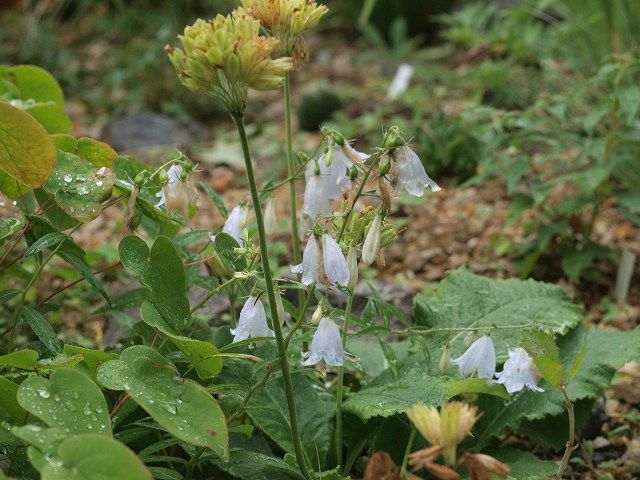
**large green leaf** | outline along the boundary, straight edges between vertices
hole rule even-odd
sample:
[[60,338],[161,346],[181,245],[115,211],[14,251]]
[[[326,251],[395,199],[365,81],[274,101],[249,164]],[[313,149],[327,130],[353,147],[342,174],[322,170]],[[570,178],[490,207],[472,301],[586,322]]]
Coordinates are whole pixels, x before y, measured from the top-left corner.
[[42,126],[32,117],[27,113],[4,102],[0,102],[0,148],[0,169],[14,179],[31,188],[39,187],[47,178],[55,165],[56,157],[56,149],[52,138]]
[[[509,349],[519,344],[523,330],[518,328],[509,328],[517,325],[546,326],[550,330],[558,334],[565,334],[582,320],[582,312],[560,287],[531,280],[524,281],[515,279],[495,280],[476,275],[465,269],[461,269],[447,276],[430,295],[416,295],[414,315],[417,323],[437,328],[462,327],[477,327],[478,331],[492,330],[491,335],[495,346],[498,359],[505,359]],[[465,347],[462,341],[465,332],[453,337],[461,340],[452,343],[453,354],[459,354]],[[494,326],[507,328],[491,330]]]
[[228,459],[228,433],[224,415],[215,399],[200,385],[190,380],[181,378],[173,365],[155,350],[145,346],[132,346],[123,351],[119,360],[108,361],[98,367],[97,378],[105,387],[116,390],[125,390],[134,401],[147,411],[160,426],[179,439],[198,446],[207,447],[223,459]]
[[101,203],[110,197],[114,182],[114,174],[108,167],[98,167],[87,161],[77,156],[66,152],[58,151],[57,158],[53,172],[43,185],[45,191],[55,196],[56,204],[68,215],[80,221],[89,221],[97,218],[101,211]]
[[219,373],[222,368],[222,359],[217,348],[212,343],[179,335],[171,325],[163,318],[155,307],[147,301],[143,301],[141,308],[141,317],[144,322],[168,336],[172,341],[184,354],[193,365],[201,378],[207,378],[212,377]]
[[60,106],[63,105],[64,98],[62,90],[53,76],[45,70],[39,67],[32,65],[7,66],[0,67],[0,78],[6,80],[15,86],[20,95],[19,99],[26,100],[32,100],[40,102],[46,102],[50,101]]
[[20,405],[17,400],[18,385],[7,378],[0,377],[0,412],[7,415],[10,420],[18,424],[22,424],[26,419],[28,414]]
[[558,468],[555,462],[548,460],[543,460],[528,452],[519,450],[512,448],[504,448],[492,454],[496,458],[506,464],[511,468],[511,473],[505,478],[508,480],[544,480],[555,474]]
[[24,369],[33,369],[35,366],[38,359],[38,353],[33,350],[25,349],[12,352],[6,355],[0,356],[0,366],[19,368]]
[[245,480],[303,480],[304,478],[299,471],[288,464],[282,459],[262,453],[238,449],[232,449],[229,462],[224,462],[213,458],[210,460],[214,463],[222,470],[237,478]]
[[23,304],[18,316],[19,320],[29,325],[38,338],[49,351],[54,354],[58,354],[62,352],[62,342],[58,339],[54,330],[50,324],[39,311]]
[[106,400],[97,385],[85,375],[75,370],[67,368],[52,371],[49,379],[36,376],[29,377],[19,386],[17,398],[19,403],[23,408],[49,425],[71,434],[94,432],[111,436],[111,424]]
[[444,403],[449,396],[446,387],[436,378],[430,376],[418,369],[413,369],[400,376],[396,376],[388,370],[375,380],[371,385],[353,394],[344,404],[344,410],[356,414],[365,422],[375,416],[385,417],[404,412],[413,405],[419,403],[428,406],[438,406]]
[[145,480],[152,480],[152,475],[135,453],[118,441],[106,436],[95,434],[84,434],[68,438],[58,445],[55,456],[51,458],[42,470],[42,480],[104,480],[108,479]]
[[187,290],[184,267],[180,258],[174,246],[169,238],[161,236],[156,239],[150,252],[146,243],[141,238],[130,235],[123,238],[119,245],[119,253],[123,266],[151,291],[152,295],[151,302],[160,313],[168,325],[178,332],[182,331],[192,323],[189,305],[186,294]]

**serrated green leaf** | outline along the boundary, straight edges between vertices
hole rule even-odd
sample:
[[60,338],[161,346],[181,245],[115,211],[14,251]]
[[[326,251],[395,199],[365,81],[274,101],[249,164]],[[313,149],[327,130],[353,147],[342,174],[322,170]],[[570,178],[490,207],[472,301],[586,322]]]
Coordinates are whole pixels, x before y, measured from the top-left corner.
[[[558,334],[565,334],[582,320],[582,312],[560,287],[531,280],[524,281],[515,279],[501,280],[488,279],[474,274],[463,268],[449,275],[439,283],[432,295],[419,294],[415,298],[414,317],[418,323],[437,328],[462,327],[477,327],[479,331],[489,330],[494,326],[534,325],[544,326]],[[494,329],[491,335],[495,346],[498,359],[506,359],[508,349],[519,344],[523,329],[511,328]],[[452,342],[452,356],[459,356],[466,348],[462,341],[464,333],[456,336],[457,342]]]
[[0,170],[7,174],[30,189],[40,186],[47,178],[55,165],[56,157],[55,145],[51,137],[43,127],[29,114],[6,103],[0,101],[0,117],[2,121],[0,125]]
[[413,369],[403,375],[399,376],[392,375],[387,372],[383,373],[371,386],[364,388],[351,396],[342,406],[345,411],[356,414],[364,421],[378,416],[385,417],[404,412],[413,405],[420,403],[427,406],[438,406],[443,404],[449,396],[446,388],[437,378],[432,377],[417,369]]
[[183,353],[196,369],[200,378],[209,378],[218,374],[222,368],[222,359],[217,348],[212,343],[186,337],[179,335],[167,321],[162,317],[158,311],[150,302],[143,301],[140,312],[142,320],[149,325],[156,328],[161,332],[168,336],[172,341]]
[[282,459],[262,453],[238,449],[234,449],[231,453],[230,458],[228,462],[222,462],[213,458],[210,460],[222,470],[235,477],[245,480],[303,480],[304,478],[297,470],[289,465]]
[[122,239],[118,249],[123,266],[151,291],[152,295],[151,302],[169,326],[173,328],[176,332],[180,332],[192,323],[190,309],[186,294],[186,284],[184,266],[171,240],[163,236],[157,237],[150,252],[146,243],[140,238],[130,234]]
[[160,426],[179,439],[194,445],[211,448],[219,456],[224,459],[228,459],[228,434],[224,415],[215,399],[200,385],[190,380],[181,378],[173,365],[155,350],[145,346],[133,346],[124,350],[119,359],[106,362],[98,367],[97,378],[105,387],[116,390],[125,390],[134,401],[147,411]]
[[49,323],[40,312],[27,306],[22,306],[18,316],[19,320],[29,325],[38,338],[49,351],[54,354],[58,354],[62,352],[62,343],[57,337],[55,332]]
[[33,350],[25,349],[24,350],[20,350],[1,356],[0,357],[0,366],[27,369],[33,369],[35,366],[38,359],[38,352]]
[[71,434],[94,432],[111,436],[111,425],[107,403],[102,393],[95,383],[82,373],[68,368],[61,368],[52,372],[49,379],[36,376],[32,376],[23,381],[18,390],[17,400],[23,408],[50,426]]
[[115,479],[140,480],[152,480],[152,475],[136,455],[123,444],[112,438],[97,434],[83,434],[66,439],[57,447],[55,457],[52,457],[42,470],[42,480],[92,480]]

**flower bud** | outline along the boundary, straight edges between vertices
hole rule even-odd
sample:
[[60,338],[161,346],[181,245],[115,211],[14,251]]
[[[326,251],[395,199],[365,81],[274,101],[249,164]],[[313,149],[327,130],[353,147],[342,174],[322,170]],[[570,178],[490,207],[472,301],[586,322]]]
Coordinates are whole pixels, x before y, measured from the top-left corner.
[[[158,179],[161,184],[166,184],[169,180],[169,175],[165,170],[161,170],[158,174]],[[142,173],[142,172],[135,177],[137,178],[133,181],[135,182]]]
[[380,247],[380,236],[382,220],[382,216],[379,214],[376,215],[371,223],[364,242],[362,253],[362,263],[366,266],[371,265],[376,258]]
[[383,148],[390,150],[394,149],[405,144],[404,139],[400,136],[400,132],[398,127],[394,126],[389,129],[385,134],[383,141]]
[[443,350],[442,356],[441,356],[439,364],[439,368],[441,373],[445,373],[449,368],[450,364],[451,354],[450,346],[448,343]]
[[277,223],[275,207],[275,202],[272,196],[266,203],[264,214],[264,221],[265,231],[268,236],[273,235],[276,229]]
[[317,325],[321,319],[323,315],[323,307],[321,303],[320,302],[312,315],[311,320],[310,319],[311,324]]
[[379,175],[382,176],[386,175],[390,172],[391,168],[391,160],[388,155],[383,157],[384,162],[380,165],[379,171]]
[[[148,171],[147,170],[143,170],[136,175],[134,179],[134,185],[138,187],[140,187],[146,182],[150,175]],[[167,175],[166,180],[161,183],[166,183],[167,180],[168,182],[168,176],[165,171],[160,172],[166,175]]]
[[210,244],[203,252],[206,259],[206,263],[211,273],[217,278],[221,279],[225,279],[229,278],[230,274],[228,269],[218,254],[214,246]]
[[331,130],[331,135],[336,144],[340,145],[340,146],[344,145],[346,141],[343,135],[335,130]]
[[358,268],[358,257],[357,250],[355,246],[351,246],[348,253],[347,258],[347,262],[349,273],[349,281],[347,285],[349,290],[353,290],[357,283],[359,273]]

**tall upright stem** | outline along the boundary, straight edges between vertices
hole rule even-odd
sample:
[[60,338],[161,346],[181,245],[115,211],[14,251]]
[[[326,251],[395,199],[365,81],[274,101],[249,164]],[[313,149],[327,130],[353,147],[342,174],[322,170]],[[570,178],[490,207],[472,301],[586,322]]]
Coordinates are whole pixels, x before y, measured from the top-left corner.
[[565,400],[569,421],[569,432],[568,440],[566,444],[565,451],[556,475],[556,480],[561,480],[563,474],[568,465],[569,460],[572,453],[578,447],[575,443],[575,420],[574,407],[573,403],[569,397],[564,386],[559,389]]
[[[296,169],[293,152],[293,146],[292,131],[290,74],[286,73],[284,79],[284,104],[285,116],[286,138],[286,150],[289,190],[290,220],[290,229],[294,264],[298,265],[301,261],[301,248],[298,229],[297,209],[296,198]],[[304,303],[304,290],[298,289],[298,295],[299,307]]]
[[260,255],[261,259],[274,332],[279,355],[280,365],[288,408],[291,434],[297,461],[301,472],[306,479],[311,480],[311,475],[306,464],[301,441],[290,370],[275,298],[274,285],[269,260],[267,241],[264,224],[262,208],[260,202],[257,186],[254,174],[252,160],[242,116],[231,114],[239,134],[243,151],[248,181],[255,214],[259,240]]
[[[336,432],[335,436],[336,458],[336,463],[338,466],[342,465],[343,458],[342,439],[343,422],[342,413],[343,392],[344,376],[344,366],[339,366],[336,390]],[[342,331],[342,343],[343,349],[346,347],[348,332],[353,301],[353,291],[351,291],[348,297],[345,313],[345,318]]]

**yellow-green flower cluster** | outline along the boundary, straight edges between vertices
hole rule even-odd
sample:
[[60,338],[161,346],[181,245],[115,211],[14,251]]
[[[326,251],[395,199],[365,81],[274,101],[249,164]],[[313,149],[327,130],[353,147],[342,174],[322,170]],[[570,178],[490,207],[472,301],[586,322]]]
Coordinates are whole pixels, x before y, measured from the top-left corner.
[[249,14],[260,21],[263,27],[274,33],[287,31],[294,35],[300,35],[303,31],[316,27],[322,17],[328,10],[326,6],[322,5],[317,5],[315,1],[311,0],[242,0],[242,4]]
[[246,89],[267,90],[276,89],[282,86],[284,74],[292,68],[291,58],[270,58],[280,41],[276,38],[259,35],[260,22],[240,9],[227,16],[220,15],[209,21],[199,19],[192,25],[185,28],[184,34],[178,37],[183,45],[183,49],[168,46],[165,48],[183,84],[193,91],[210,93],[220,98],[232,113],[242,113],[246,102]]
[[293,57],[297,69],[305,59],[307,55],[306,46],[301,35],[304,31],[314,28],[328,10],[326,6],[317,4],[314,0],[242,0],[243,10],[258,20],[264,28],[268,30],[271,34],[280,40],[279,46],[281,54]]

